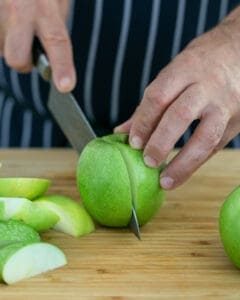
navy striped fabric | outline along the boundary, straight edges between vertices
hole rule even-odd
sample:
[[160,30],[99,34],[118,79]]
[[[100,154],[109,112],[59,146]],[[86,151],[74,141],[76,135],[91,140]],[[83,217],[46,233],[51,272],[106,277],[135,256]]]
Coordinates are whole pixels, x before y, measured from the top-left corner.
[[[74,93],[78,101],[98,134],[110,133],[113,127],[126,119],[131,115],[141,99],[144,90],[148,83],[152,81],[161,69],[195,37],[215,26],[227,13],[240,3],[240,0],[90,0],[76,0],[71,3],[71,10],[68,23],[73,45],[75,62],[77,70],[78,83]],[[26,75],[21,75],[10,69],[0,59],[0,147],[37,147],[67,146],[67,141],[51,117],[46,107],[46,102],[48,94],[48,85],[40,79],[36,71]],[[180,140],[176,146],[182,146],[189,138],[196,125],[195,123]],[[240,148],[240,138],[236,137],[229,145]]]

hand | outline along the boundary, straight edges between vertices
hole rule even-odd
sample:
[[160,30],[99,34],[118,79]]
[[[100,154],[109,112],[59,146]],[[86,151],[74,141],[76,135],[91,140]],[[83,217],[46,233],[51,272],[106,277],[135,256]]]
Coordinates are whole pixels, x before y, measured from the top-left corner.
[[31,70],[32,66],[32,57],[31,53],[33,36],[36,35],[41,42],[48,56],[52,69],[53,75],[53,79],[58,89],[63,92],[67,92],[73,89],[76,81],[76,77],[73,63],[72,50],[69,36],[65,25],[65,21],[68,11],[68,6],[70,1],[66,0],[16,0],[0,0],[0,55],[4,56],[7,64],[13,68],[20,72],[27,72]]
[[146,89],[142,101],[130,119],[115,129],[116,132],[124,132],[129,133],[129,140],[131,147],[139,149],[144,148],[144,159],[147,166],[156,167],[166,160],[177,141],[194,120],[199,119],[200,123],[187,143],[168,165],[161,175],[160,183],[163,188],[170,189],[177,187],[188,179],[202,164],[240,132],[240,9],[238,8],[213,30],[192,41],[185,50],[174,59],[157,77]]

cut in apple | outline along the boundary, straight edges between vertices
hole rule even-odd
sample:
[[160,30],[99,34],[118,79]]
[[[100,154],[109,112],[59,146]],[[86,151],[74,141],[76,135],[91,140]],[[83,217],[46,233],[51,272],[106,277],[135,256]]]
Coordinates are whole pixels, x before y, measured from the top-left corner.
[[[59,218],[56,214],[49,210],[39,206],[38,204],[31,201],[25,198],[10,198],[0,197],[0,220],[7,220],[11,219],[23,221],[26,224],[30,226],[39,232],[45,231],[51,228],[58,222]],[[1,205],[4,205],[3,214],[1,214]]]
[[64,253],[57,247],[47,243],[40,242],[28,244],[19,242],[17,243],[8,245],[0,249],[0,267],[1,279],[8,284],[12,284],[25,279],[29,278],[66,265],[67,262]]
[[8,220],[10,221],[0,221],[0,245],[1,247],[1,243],[6,245],[6,242],[19,242],[17,241],[26,242],[36,242],[40,241],[40,237],[38,233],[33,229],[29,226],[23,223],[23,222],[12,220]]
[[41,196],[46,192],[49,187],[51,182],[50,181],[46,179],[36,178],[0,178],[0,197],[21,197],[26,198],[30,200],[32,200]]
[[84,208],[79,204],[75,201],[70,198],[58,195],[54,195],[50,196],[41,197],[34,202],[39,204],[41,207],[48,209],[56,214],[59,218],[59,220],[53,228],[58,231],[60,231],[71,235],[77,237],[90,233],[94,230],[95,226],[91,218]]

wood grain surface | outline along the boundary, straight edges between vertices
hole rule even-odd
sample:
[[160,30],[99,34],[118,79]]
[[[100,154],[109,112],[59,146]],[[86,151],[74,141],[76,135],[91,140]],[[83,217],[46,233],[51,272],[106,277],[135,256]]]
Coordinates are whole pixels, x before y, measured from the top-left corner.
[[[69,263],[66,267],[19,283],[12,286],[0,285],[0,300],[38,300],[113,299],[117,300],[126,299],[240,299],[240,271],[233,266],[224,253],[219,237],[218,228],[218,219],[219,209],[225,197],[240,181],[240,150],[225,150],[216,155],[206,164],[183,186],[167,194],[167,200],[158,215],[148,224],[142,228],[142,239],[140,243],[127,229],[118,229],[98,228],[93,234],[79,239],[55,232],[49,232],[43,235],[44,240],[55,244],[64,250],[68,258]],[[49,192],[59,193],[69,195],[79,201],[79,197],[75,182],[75,170],[77,158],[76,154],[70,150],[34,150],[28,151],[10,150],[1,150],[0,155],[0,160],[3,164],[0,170],[0,176],[38,176],[52,179],[53,184]]]

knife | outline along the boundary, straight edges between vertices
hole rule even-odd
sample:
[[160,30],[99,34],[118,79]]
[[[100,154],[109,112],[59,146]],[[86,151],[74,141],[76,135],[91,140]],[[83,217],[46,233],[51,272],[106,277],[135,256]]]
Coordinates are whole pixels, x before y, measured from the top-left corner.
[[[51,67],[39,40],[35,37],[33,44],[33,62],[39,73],[43,79],[49,82],[50,86],[50,91],[48,100],[47,105],[51,113],[68,140],[74,149],[80,154],[87,143],[97,137],[82,110],[75,99],[72,93],[62,93],[58,91],[53,82],[51,78]],[[129,225],[130,230],[136,235],[140,241],[140,229],[135,209],[133,204],[131,219]]]

